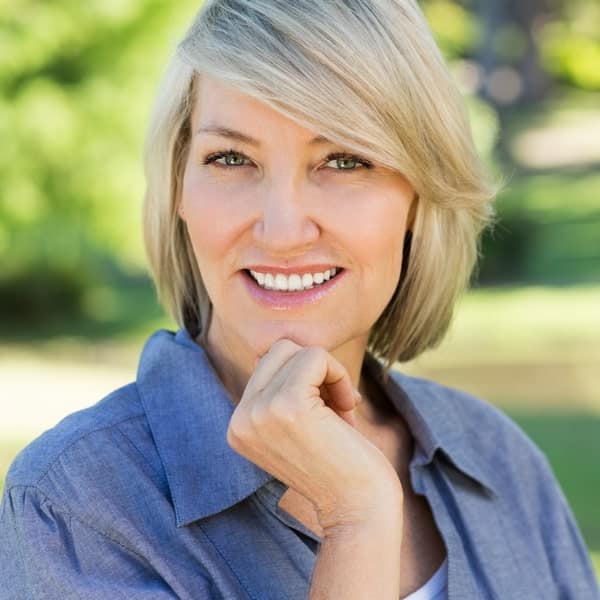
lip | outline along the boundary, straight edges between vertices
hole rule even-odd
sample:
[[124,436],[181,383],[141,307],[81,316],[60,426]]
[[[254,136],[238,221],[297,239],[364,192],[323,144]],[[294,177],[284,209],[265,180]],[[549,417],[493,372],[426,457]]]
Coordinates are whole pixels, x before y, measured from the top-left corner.
[[[312,305],[318,302],[331,292],[346,276],[346,270],[342,269],[335,277],[317,286],[306,290],[290,292],[284,291],[267,290],[259,286],[250,273],[245,270],[239,272],[243,282],[251,297],[261,305],[272,310],[286,311],[293,310],[306,306]],[[275,270],[262,271],[263,272],[274,272],[285,273],[285,271]],[[300,274],[297,270],[290,272]]]

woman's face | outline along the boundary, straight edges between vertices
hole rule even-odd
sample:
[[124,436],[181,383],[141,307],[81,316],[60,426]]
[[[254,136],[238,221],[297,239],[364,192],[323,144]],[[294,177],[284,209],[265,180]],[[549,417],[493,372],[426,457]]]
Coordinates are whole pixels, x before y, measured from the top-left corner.
[[[364,352],[370,330],[392,296],[400,277],[403,243],[415,192],[401,174],[352,155],[348,150],[299,125],[259,101],[241,93],[221,81],[202,76],[192,119],[192,142],[184,174],[180,213],[186,222],[202,278],[214,308],[208,340],[222,350],[262,356],[276,340],[286,337],[301,345],[317,345],[341,356],[347,351]],[[338,272],[331,278],[331,268]]]

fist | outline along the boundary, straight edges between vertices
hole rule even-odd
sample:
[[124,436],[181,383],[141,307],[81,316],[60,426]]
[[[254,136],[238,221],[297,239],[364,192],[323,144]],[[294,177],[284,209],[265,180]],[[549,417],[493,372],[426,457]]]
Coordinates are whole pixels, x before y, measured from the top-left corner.
[[227,441],[232,448],[310,500],[321,515],[356,515],[357,520],[372,508],[374,492],[383,483],[400,484],[395,470],[381,451],[354,428],[354,411],[360,399],[344,366],[325,350],[318,347],[302,347],[289,340],[278,340],[259,361],[232,416],[227,433]]

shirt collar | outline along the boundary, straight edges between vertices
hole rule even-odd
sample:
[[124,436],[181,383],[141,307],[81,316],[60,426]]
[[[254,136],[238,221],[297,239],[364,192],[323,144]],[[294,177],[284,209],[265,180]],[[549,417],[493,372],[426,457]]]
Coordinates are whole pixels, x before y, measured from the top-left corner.
[[385,392],[407,424],[416,442],[417,448],[410,465],[421,466],[428,465],[433,461],[437,451],[441,451],[453,465],[493,495],[498,495],[489,469],[480,452],[470,444],[473,436],[467,431],[467,418],[462,418],[457,397],[465,394],[457,390],[445,387],[428,380],[409,376],[390,369],[390,376],[384,381],[382,363],[367,353],[364,365],[368,373],[383,387]]
[[[175,333],[160,329],[149,339],[142,352],[137,375],[137,384],[141,399],[156,446],[165,470],[174,506],[177,525],[182,526],[233,506],[276,478],[234,451],[226,442],[226,433],[235,405],[219,378],[202,347],[195,342],[185,329]],[[367,353],[364,366],[383,387],[388,396],[409,427],[419,449],[411,464],[426,465],[432,461],[437,450],[441,449],[456,467],[490,491],[494,492],[485,467],[473,451],[469,452],[464,425],[454,411],[448,410],[450,399],[442,394],[442,387],[392,371],[387,381],[383,382],[381,362]]]
[[165,470],[174,506],[177,525],[182,526],[230,507],[246,498],[274,477],[234,451],[226,442],[226,433],[235,405],[217,375],[202,348],[194,342],[187,331],[181,330],[176,334],[162,330],[154,334],[145,345],[138,368],[137,383],[141,399],[156,446]]

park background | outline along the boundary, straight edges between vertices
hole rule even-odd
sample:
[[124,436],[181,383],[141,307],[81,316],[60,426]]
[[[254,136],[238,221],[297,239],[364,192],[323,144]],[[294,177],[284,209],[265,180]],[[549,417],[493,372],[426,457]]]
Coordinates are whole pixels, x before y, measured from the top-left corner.
[[[140,221],[143,181],[140,152],[155,90],[170,53],[200,4],[195,0],[89,0],[83,4],[68,0],[0,0],[0,417],[0,489],[8,466],[20,448],[70,411],[90,405],[115,388],[133,379],[138,355],[145,338],[157,327],[175,327],[159,308],[145,268]],[[576,516],[598,572],[600,567],[600,4],[597,0],[422,0],[423,10],[467,100],[477,146],[492,170],[507,179],[496,204],[501,223],[483,239],[481,267],[468,294],[460,301],[452,329],[441,347],[400,368],[474,393],[502,408],[518,422],[548,456]]]

